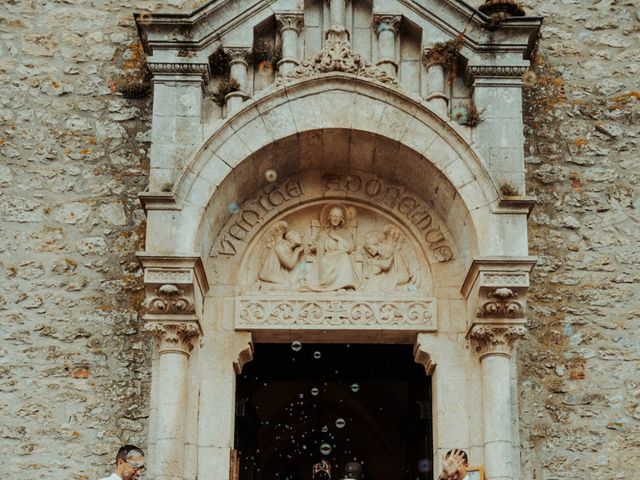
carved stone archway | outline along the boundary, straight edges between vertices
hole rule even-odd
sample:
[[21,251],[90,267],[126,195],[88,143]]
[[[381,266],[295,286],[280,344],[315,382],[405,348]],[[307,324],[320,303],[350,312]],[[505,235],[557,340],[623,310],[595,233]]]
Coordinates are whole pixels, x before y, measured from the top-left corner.
[[[483,458],[488,480],[510,480],[519,449],[512,433],[510,356],[513,343],[523,333],[529,273],[535,260],[527,256],[527,217],[533,201],[524,194],[520,81],[540,20],[527,18],[503,22],[497,31],[482,14],[462,2],[449,0],[414,9],[394,1],[395,11],[373,12],[369,3],[359,16],[362,38],[373,38],[380,58],[354,52],[346,3],[340,0],[304,5],[313,15],[289,10],[290,5],[279,0],[272,4],[237,0],[238,12],[211,2],[187,16],[137,17],[154,77],[154,116],[150,190],[140,195],[148,217],[145,252],[140,257],[145,270],[146,308],[143,317],[159,342],[154,363],[149,448],[153,475],[163,480],[179,478],[219,479],[229,477],[232,456],[235,376],[252,357],[253,339],[282,342],[297,337],[335,341],[398,342],[414,344],[416,359],[433,378],[435,462],[451,447],[469,448],[472,458]],[[462,101],[487,114],[481,125],[463,127],[453,121],[454,89],[445,83],[445,65],[432,62],[427,45],[454,39],[459,41]],[[258,88],[251,64],[253,37],[269,27],[273,25],[284,56],[277,66],[281,77],[269,86]],[[211,81],[213,58],[225,54],[234,91],[228,92],[217,115],[205,115],[202,87]],[[312,50],[314,27],[325,45]],[[312,23],[323,11],[330,25]],[[303,43],[307,61],[298,57]]]

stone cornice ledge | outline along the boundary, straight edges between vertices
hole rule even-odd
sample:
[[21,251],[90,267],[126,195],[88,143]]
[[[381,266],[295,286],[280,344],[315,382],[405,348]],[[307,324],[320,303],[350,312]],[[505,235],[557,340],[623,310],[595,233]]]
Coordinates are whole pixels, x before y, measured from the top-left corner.
[[516,196],[504,196],[500,198],[497,205],[492,210],[493,213],[498,214],[523,214],[530,215],[537,202],[536,197],[523,195]]
[[[537,257],[531,256],[516,257],[512,256],[496,256],[494,257],[483,257],[474,259],[468,271],[460,290],[464,298],[468,298],[481,272],[513,274],[527,275],[527,287],[528,285],[528,275],[533,269],[537,262]],[[509,286],[500,284],[495,286]]]
[[146,214],[150,210],[180,210],[180,207],[173,192],[153,192],[146,191],[138,193],[138,197]]
[[[137,252],[136,256],[145,271],[145,283],[165,283],[165,281],[155,281],[148,278],[147,272],[151,269],[168,272],[183,270],[193,270],[200,290],[203,296],[208,291],[209,285],[201,256],[197,253],[178,255],[171,255],[147,252]],[[167,279],[166,283],[170,283]]]

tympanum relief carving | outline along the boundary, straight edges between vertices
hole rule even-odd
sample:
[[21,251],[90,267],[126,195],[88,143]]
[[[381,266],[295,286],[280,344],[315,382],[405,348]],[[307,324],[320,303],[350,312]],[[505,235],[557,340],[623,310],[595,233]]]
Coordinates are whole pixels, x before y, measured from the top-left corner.
[[265,292],[405,292],[415,292],[429,288],[429,282],[421,284],[421,267],[424,263],[402,229],[368,209],[341,202],[328,202],[292,214],[289,219],[276,221],[269,229],[264,240],[258,246],[257,261],[259,265],[255,279],[249,274],[248,284],[254,286],[251,290]]

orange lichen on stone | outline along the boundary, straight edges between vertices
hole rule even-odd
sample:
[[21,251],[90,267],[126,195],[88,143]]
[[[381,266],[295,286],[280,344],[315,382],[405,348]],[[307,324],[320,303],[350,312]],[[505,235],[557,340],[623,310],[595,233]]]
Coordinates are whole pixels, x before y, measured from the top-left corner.
[[587,144],[587,142],[588,142],[586,138],[577,138],[574,143],[577,147],[581,147]]

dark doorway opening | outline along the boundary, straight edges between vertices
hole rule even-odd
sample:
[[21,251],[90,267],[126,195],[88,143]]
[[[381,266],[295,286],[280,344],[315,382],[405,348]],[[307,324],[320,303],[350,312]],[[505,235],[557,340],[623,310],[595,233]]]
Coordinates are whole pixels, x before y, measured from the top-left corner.
[[414,362],[411,345],[316,344],[293,344],[256,344],[253,362],[246,365],[237,382],[235,447],[239,455],[241,480],[312,480],[312,465],[323,459],[331,463],[333,480],[342,478],[345,463],[353,461],[362,462],[366,480],[409,480],[433,478],[430,460],[432,456],[431,383],[422,366]]

